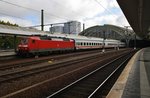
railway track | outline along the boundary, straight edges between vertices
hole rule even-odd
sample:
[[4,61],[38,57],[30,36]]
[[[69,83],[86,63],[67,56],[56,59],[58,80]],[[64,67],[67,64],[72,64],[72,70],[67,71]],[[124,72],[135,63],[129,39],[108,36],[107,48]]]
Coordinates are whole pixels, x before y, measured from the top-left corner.
[[[51,60],[52,60],[52,61],[56,59],[58,60],[63,58],[67,58],[73,56],[78,56],[83,55],[88,53],[90,54],[100,52],[100,50],[96,50],[92,51],[87,51],[81,52],[69,53],[65,54],[55,55],[45,57],[35,58],[37,59],[33,58],[21,58],[14,56],[7,57],[6,60],[5,57],[1,60],[3,61],[4,59],[7,61],[4,61],[4,62],[0,64],[0,71],[3,70],[1,71],[6,70],[13,69],[18,67],[21,68],[19,67],[29,66],[40,63],[45,62]],[[9,62],[10,58],[12,58],[11,61],[10,60]]]
[[[42,64],[41,62],[45,62],[45,60],[35,62],[34,60],[34,62],[30,62],[24,63],[24,67],[25,65],[24,69],[23,67],[20,67],[15,69],[14,68],[9,70],[8,69],[5,71],[1,71],[0,74],[0,83],[6,82],[12,80],[19,79],[17,78],[22,78],[26,76],[31,76],[29,75],[37,74],[43,72],[52,70],[63,67],[72,65],[74,64],[83,62],[94,59],[98,59],[104,57],[111,54],[107,53],[103,55],[100,56],[100,53],[96,53],[91,55],[88,54],[88,57],[87,55],[85,56],[80,56],[84,54],[83,53],[79,53],[81,54],[75,54],[82,57],[78,57],[69,59],[59,62],[51,64],[47,63]],[[62,58],[62,57],[58,57],[60,58],[58,59]],[[39,63],[41,64],[36,64]],[[30,65],[32,64],[33,66]],[[14,65],[17,66],[19,65]],[[113,54],[115,54],[114,52]],[[63,55],[63,59],[64,57]],[[23,64],[21,65],[23,66]]]
[[[17,81],[18,78],[25,78],[27,76],[37,75],[37,73],[48,72],[46,73],[52,72],[59,69],[62,70],[68,68],[66,67],[75,66],[80,66],[80,67],[73,69],[67,72],[66,70],[66,72],[51,78],[47,79],[43,81],[39,81],[38,83],[33,84],[30,86],[21,88],[21,89],[16,90],[12,92],[12,91],[7,94],[8,93],[4,94],[4,92],[2,97],[15,97],[13,98],[19,97],[23,98],[24,97],[28,97],[32,98],[43,97],[43,96],[44,95],[44,97],[49,96],[47,95],[51,93],[47,93],[48,89],[52,87],[51,86],[55,88],[56,85],[62,87],[64,86],[60,86],[59,82],[57,81],[63,82],[68,84],[68,81],[76,81],[74,80],[82,76],[75,76],[78,75],[83,75],[88,72],[94,69],[97,69],[97,64],[99,63],[103,64],[107,62],[111,59],[111,56],[113,56],[112,52],[111,52],[107,54],[109,55],[105,55],[108,53],[101,55],[87,58],[87,57],[83,59],[79,58],[75,60],[74,58],[74,62],[71,60],[66,61],[61,63],[59,63],[53,66],[48,66],[36,68],[31,69],[30,71],[28,70],[25,72],[21,72],[18,74],[14,73],[14,76],[12,73],[7,76],[8,75],[4,75],[3,79],[0,75],[1,84],[2,83],[7,83],[5,82],[9,81],[8,83],[13,80]],[[125,51],[120,51],[120,53],[115,53],[113,54],[118,54],[118,56],[124,52],[128,53],[127,50]],[[86,62],[85,65],[81,65],[81,64],[85,64],[82,62]],[[52,92],[56,91],[57,90],[52,90]],[[36,91],[40,91],[40,93],[38,92],[34,92]],[[116,58],[116,56],[112,57],[115,58]],[[58,90],[57,86],[56,89]],[[43,93],[45,93],[44,94],[40,94]],[[104,61],[103,63],[101,62]],[[3,77],[2,73],[1,74]],[[1,91],[0,93],[2,93]]]
[[[60,56],[60,57],[65,55],[68,56],[72,55],[76,54],[74,55],[78,54],[81,55],[79,54],[83,55],[81,54],[92,53],[100,52],[103,50],[96,49],[94,50],[83,50],[85,51],[81,50],[83,51],[79,50],[81,51],[71,52],[58,53],[54,53],[50,55],[40,55],[40,58],[38,59],[34,59],[34,56],[28,57],[22,57],[15,55],[4,56],[0,56],[0,62],[3,62],[1,63],[0,64],[0,68],[8,65],[11,65],[11,63],[14,65],[24,62],[24,61],[29,62],[34,60],[38,61],[40,59],[46,59],[54,57],[54,58],[58,56]],[[107,53],[108,51],[112,51],[115,49],[106,49]]]
[[100,92],[100,89],[102,93],[102,89],[101,88],[106,85],[106,84],[110,78],[112,78],[117,71],[120,70],[121,67],[124,66],[133,54],[133,53],[129,55],[126,54],[115,59],[100,67],[86,75],[68,85],[54,93],[46,97],[49,98],[99,98],[103,97],[101,98],[105,97],[103,96],[99,93],[98,95],[97,92]]

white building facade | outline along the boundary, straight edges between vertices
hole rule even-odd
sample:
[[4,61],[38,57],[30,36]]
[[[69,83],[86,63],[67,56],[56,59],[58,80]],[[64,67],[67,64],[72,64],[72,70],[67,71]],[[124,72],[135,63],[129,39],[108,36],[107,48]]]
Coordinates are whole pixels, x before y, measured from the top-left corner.
[[81,32],[81,23],[77,21],[70,21],[64,24],[64,33],[69,34],[77,34]]
[[64,27],[62,26],[54,26],[50,28],[50,33],[64,33]]

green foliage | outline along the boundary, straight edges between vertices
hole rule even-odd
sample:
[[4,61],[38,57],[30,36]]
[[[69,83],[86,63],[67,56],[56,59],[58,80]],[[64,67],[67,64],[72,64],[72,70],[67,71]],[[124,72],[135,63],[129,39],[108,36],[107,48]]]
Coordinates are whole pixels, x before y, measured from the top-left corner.
[[[0,50],[3,49],[13,49],[15,47],[14,44],[14,36],[0,35]],[[15,24],[13,24],[8,21],[7,22],[3,21],[0,20],[0,24],[11,26],[14,26],[19,27],[19,25]],[[19,38],[16,38],[16,46],[19,42]]]
[[8,21],[7,22],[3,21],[0,20],[0,24],[11,26],[14,26],[19,27],[19,25],[15,24],[13,24]]
[[[14,37],[12,36],[0,36],[0,50],[3,49],[14,49]],[[16,38],[16,46],[19,44],[20,40],[20,38]]]

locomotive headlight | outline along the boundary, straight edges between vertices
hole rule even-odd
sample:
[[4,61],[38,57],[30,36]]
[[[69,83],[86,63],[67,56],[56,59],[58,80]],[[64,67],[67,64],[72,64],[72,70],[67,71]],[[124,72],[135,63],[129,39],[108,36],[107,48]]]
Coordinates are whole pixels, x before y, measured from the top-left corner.
[[24,47],[24,50],[28,50],[28,47]]

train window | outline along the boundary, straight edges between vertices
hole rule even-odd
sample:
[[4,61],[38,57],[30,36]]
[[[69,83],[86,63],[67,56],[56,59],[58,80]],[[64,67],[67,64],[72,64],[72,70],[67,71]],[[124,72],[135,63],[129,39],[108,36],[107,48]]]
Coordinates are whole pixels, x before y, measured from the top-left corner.
[[21,38],[21,44],[27,44],[28,43],[28,39],[27,38],[23,38],[22,40]]
[[81,45],[81,43],[78,44]]
[[48,40],[52,40],[51,37],[48,37]]
[[79,45],[80,45],[79,41],[78,44]]
[[81,43],[81,47],[82,45],[84,43]]
[[48,37],[46,36],[41,36],[40,39],[43,40],[48,40]]
[[32,43],[35,43],[35,40],[32,40]]
[[69,41],[71,40],[67,38],[63,38],[63,41]]

